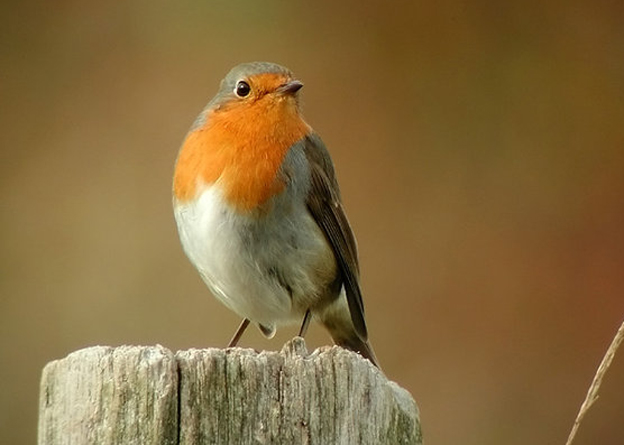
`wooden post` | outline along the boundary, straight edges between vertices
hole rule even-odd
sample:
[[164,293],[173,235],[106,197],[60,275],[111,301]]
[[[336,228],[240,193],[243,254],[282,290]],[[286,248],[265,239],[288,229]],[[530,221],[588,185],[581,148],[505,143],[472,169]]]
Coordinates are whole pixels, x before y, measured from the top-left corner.
[[191,350],[174,353],[160,346],[152,347],[125,346],[116,348],[94,347],[78,351],[61,360],[51,362],[44,368],[41,385],[39,423],[39,445],[134,444],[320,444],[422,444],[417,406],[408,392],[386,378],[377,368],[356,354],[337,347],[322,348],[309,355],[302,338],[296,338],[286,344],[281,352],[257,352],[242,348]]

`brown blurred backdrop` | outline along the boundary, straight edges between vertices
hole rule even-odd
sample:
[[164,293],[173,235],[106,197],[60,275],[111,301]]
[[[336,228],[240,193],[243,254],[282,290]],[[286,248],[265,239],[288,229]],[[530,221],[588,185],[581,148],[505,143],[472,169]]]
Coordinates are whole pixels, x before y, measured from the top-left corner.
[[[349,216],[359,241],[368,321],[373,343],[387,375],[412,392],[419,404],[427,444],[563,444],[595,369],[624,315],[624,4],[620,1],[512,2],[417,2],[369,5],[362,2],[200,1],[161,2],[132,0],[124,2],[2,2],[0,32],[1,254],[0,261],[0,444],[35,443],[38,382],[44,364],[85,346],[160,343],[174,350],[225,345],[240,320],[212,298],[180,249],[171,210],[170,186],[174,159],[184,134],[230,67],[242,61],[269,60],[291,67],[303,82],[304,114],[332,150]],[[624,351],[620,351],[605,381],[600,398],[581,427],[577,444],[624,444]],[[270,342],[250,330],[241,345],[276,350],[297,331],[295,326]],[[310,349],[330,342],[317,326],[307,338]]]

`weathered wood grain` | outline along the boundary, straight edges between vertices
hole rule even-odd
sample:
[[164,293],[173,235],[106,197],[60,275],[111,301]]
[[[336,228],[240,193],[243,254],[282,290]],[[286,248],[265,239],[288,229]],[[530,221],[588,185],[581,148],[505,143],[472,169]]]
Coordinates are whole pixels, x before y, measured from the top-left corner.
[[70,354],[67,358],[47,364],[43,372],[40,400],[39,445],[76,444],[323,444],[422,444],[418,408],[409,393],[389,380],[376,368],[358,355],[338,347],[325,347],[308,354],[303,339],[296,338],[286,344],[281,352],[258,352],[242,348],[190,350],[173,353],[163,347],[94,347]]
[[49,363],[44,369],[41,382],[38,441],[39,445],[84,444],[178,444],[178,378],[177,365],[172,352],[160,346],[152,347],[123,346],[118,348],[104,347],[92,347],[75,352],[63,359]]

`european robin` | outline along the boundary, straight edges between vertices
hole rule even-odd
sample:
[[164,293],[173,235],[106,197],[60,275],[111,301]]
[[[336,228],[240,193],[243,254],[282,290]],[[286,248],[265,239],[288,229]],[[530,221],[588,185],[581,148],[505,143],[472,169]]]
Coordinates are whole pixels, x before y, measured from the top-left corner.
[[356,242],[343,207],[332,160],[322,140],[302,118],[299,103],[299,92],[303,85],[288,69],[273,63],[256,62],[237,65],[224,78],[217,93],[192,125],[179,152],[175,169],[173,188],[174,213],[183,249],[213,294],[244,319],[229,345],[234,347],[250,321],[257,324],[262,333],[270,338],[278,326],[301,322],[300,336],[304,336],[311,316],[317,319],[328,331],[336,344],[359,353],[378,366],[374,352],[368,340],[361,292]]

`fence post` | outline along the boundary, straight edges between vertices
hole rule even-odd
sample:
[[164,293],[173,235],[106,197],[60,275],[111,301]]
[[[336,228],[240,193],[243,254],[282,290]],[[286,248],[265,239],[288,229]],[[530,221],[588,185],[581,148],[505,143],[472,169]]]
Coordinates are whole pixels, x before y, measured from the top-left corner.
[[92,347],[75,352],[63,359],[49,363],[44,369],[41,383],[39,425],[39,445],[190,444],[422,444],[417,406],[407,391],[387,379],[380,371],[358,355],[338,347],[322,348],[308,354],[303,339],[295,338],[284,346],[281,352],[257,352],[247,349],[193,349],[174,353],[161,346]]

